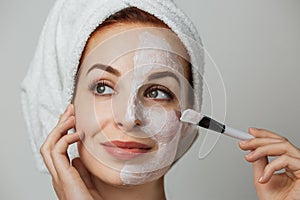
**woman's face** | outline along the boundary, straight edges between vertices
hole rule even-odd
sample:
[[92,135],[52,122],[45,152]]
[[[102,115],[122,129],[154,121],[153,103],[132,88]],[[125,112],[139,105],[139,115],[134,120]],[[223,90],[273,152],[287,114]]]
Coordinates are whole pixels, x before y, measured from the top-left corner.
[[176,36],[168,29],[158,28],[137,24],[117,24],[104,28],[92,35],[85,50],[78,77],[74,101],[76,122],[76,131],[82,131],[82,140],[78,144],[78,150],[84,164],[94,176],[105,182],[116,185],[122,185],[126,184],[133,185],[141,184],[158,179],[166,172],[177,157],[176,153],[181,139],[190,131],[179,119],[182,111],[188,107],[188,94],[189,86],[185,71],[188,63],[182,58],[188,58],[184,48]]

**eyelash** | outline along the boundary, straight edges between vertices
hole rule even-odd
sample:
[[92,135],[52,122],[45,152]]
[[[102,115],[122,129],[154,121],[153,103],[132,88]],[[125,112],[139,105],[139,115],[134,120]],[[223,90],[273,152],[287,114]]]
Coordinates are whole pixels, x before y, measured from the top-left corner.
[[[151,85],[144,93],[144,97],[151,98],[149,99],[154,99],[156,98],[147,97],[148,94],[153,91],[158,90],[162,92],[167,94],[169,97],[169,99],[156,99],[156,101],[170,101],[174,100],[175,95],[168,89],[166,87],[159,85]],[[94,94],[100,96],[110,96],[111,94],[106,95],[100,94],[97,91],[97,86],[101,85],[102,86],[107,86],[114,90],[114,88],[110,82],[111,81],[103,80],[94,81],[93,83],[89,85],[89,90]]]
[[95,81],[91,84],[88,86],[89,90],[90,91],[94,94],[100,96],[108,96],[111,94],[107,95],[99,94],[97,91],[97,86],[101,85],[102,86],[107,86],[113,89],[113,87],[111,83],[109,81],[105,80],[101,80],[99,81]]
[[175,95],[168,89],[166,87],[159,85],[154,85],[152,86],[145,91],[144,96],[148,98],[154,99],[155,98],[147,97],[147,94],[151,93],[153,91],[158,90],[162,92],[167,94],[169,97],[169,99],[156,99],[156,101],[170,101],[174,100]]

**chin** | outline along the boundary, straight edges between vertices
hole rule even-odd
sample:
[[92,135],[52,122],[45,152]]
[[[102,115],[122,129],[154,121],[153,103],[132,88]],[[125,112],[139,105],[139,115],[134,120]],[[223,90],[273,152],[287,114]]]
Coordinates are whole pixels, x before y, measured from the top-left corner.
[[125,175],[124,174],[122,175],[123,179],[123,185],[131,186],[135,186],[149,184],[152,182],[158,181],[158,180],[163,178],[166,173],[167,173],[169,169],[169,165],[168,167],[163,168],[155,171],[139,173],[129,173]]

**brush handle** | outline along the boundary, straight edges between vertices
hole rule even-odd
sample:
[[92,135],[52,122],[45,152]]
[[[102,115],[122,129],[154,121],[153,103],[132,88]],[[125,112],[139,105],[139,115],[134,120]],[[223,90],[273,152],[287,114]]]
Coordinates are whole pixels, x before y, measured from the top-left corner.
[[198,124],[200,126],[207,129],[215,131],[215,132],[224,133],[225,129],[225,125],[224,125],[221,123],[209,117],[205,116],[204,115]]
[[[205,116],[203,116],[199,122],[198,125],[201,127],[218,132],[225,135],[241,140],[247,140],[255,138],[251,135],[245,132],[229,127],[209,117]],[[186,118],[188,114],[187,114],[182,118]],[[187,120],[187,121],[191,123],[190,120]],[[196,114],[192,115],[195,116],[195,115]]]
[[223,134],[237,139],[242,140],[247,140],[252,139],[255,137],[245,132],[229,127],[228,128],[226,125],[225,130]]

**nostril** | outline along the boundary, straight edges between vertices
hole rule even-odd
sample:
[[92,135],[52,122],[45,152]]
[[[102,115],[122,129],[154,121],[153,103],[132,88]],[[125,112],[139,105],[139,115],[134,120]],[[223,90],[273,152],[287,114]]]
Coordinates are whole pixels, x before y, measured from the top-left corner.
[[129,122],[117,122],[116,125],[120,128],[128,131],[134,128],[136,128],[142,126],[142,121],[136,119],[136,120]]
[[117,125],[121,128],[131,129],[132,128],[142,126],[142,121],[140,120],[134,120],[134,121],[130,123],[126,123],[118,122]]
[[141,126],[142,124],[143,123],[139,120],[135,120],[134,122],[135,126]]

